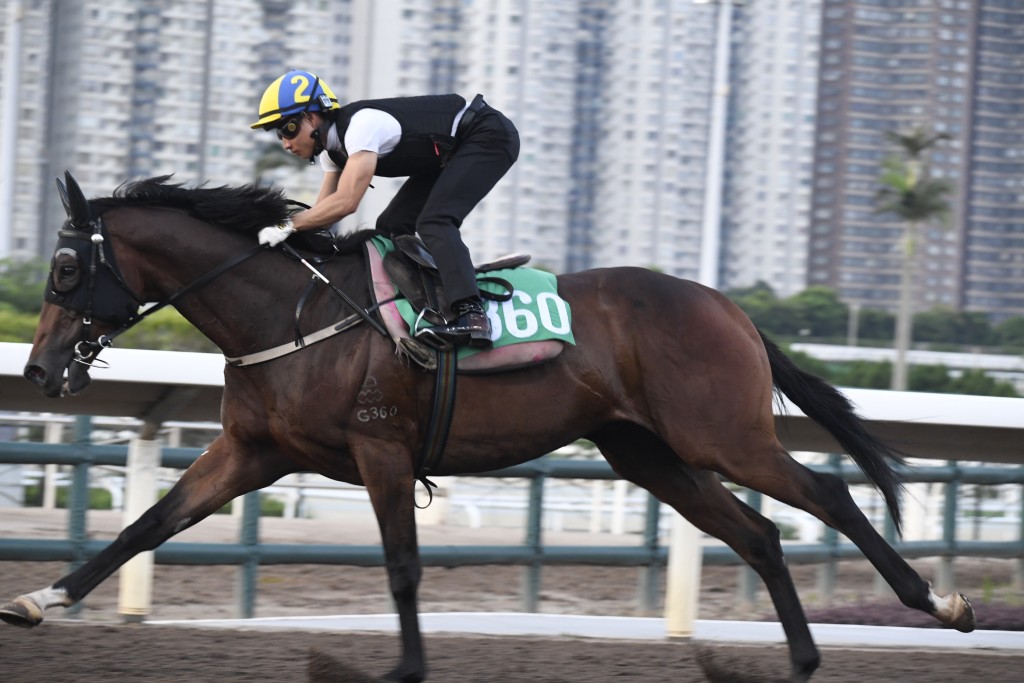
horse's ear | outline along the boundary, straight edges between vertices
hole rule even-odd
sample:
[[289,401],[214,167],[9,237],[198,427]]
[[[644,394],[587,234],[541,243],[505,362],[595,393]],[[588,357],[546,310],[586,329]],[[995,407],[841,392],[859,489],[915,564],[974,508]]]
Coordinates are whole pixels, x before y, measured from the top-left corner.
[[63,181],[57,177],[56,181],[61,201],[67,215],[70,219],[71,211],[67,189]]
[[61,199],[69,219],[74,226],[83,229],[91,222],[91,213],[89,205],[84,193],[70,171],[65,170],[66,187],[62,187],[58,179],[58,187],[61,192]]

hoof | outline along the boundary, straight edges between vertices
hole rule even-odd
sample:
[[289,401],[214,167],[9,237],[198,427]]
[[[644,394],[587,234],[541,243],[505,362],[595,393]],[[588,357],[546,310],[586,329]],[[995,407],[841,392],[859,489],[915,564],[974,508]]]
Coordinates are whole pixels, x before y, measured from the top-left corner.
[[964,633],[969,633],[975,630],[976,623],[974,611],[972,606],[968,599],[961,593],[957,593],[948,597],[951,604],[951,618],[946,623],[953,628]]
[[0,620],[12,625],[25,628],[31,628],[39,624],[43,621],[43,610],[32,600],[24,596],[20,596],[0,609]]

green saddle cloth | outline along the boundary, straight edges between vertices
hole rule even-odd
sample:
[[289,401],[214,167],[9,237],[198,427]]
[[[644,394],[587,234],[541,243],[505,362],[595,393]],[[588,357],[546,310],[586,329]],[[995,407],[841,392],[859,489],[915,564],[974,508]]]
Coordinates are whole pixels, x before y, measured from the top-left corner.
[[[512,299],[504,302],[485,300],[485,310],[491,322],[493,347],[498,348],[514,344],[547,340],[559,340],[575,345],[571,327],[571,312],[569,304],[557,294],[557,278],[553,274],[533,268],[521,267],[486,272],[478,275],[480,290],[500,295],[508,294],[503,286],[485,280],[490,277],[506,280],[513,286]],[[420,318],[407,299],[401,297],[394,302],[414,337],[417,329],[431,324]],[[392,241],[379,235],[370,239],[382,258],[395,249]],[[457,355],[462,358],[478,353],[480,349],[462,348]]]

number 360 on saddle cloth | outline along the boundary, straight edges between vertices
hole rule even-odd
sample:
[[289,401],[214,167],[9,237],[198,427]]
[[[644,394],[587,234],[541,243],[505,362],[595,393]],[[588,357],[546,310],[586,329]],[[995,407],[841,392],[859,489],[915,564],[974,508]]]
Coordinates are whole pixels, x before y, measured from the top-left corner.
[[[554,275],[537,269],[520,267],[490,271],[479,276],[480,291],[508,297],[504,302],[487,299],[485,309],[491,323],[493,348],[489,350],[463,348],[458,350],[458,368],[460,373],[497,372],[540,363],[555,357],[562,351],[565,343],[575,344],[571,326],[571,313],[569,305],[557,292],[557,280]],[[383,303],[397,296],[393,302],[382,305],[380,311],[389,332],[400,348],[406,351],[418,362],[432,359],[433,353],[425,354],[415,346],[423,346],[412,338],[418,327],[430,324],[398,290],[383,266],[383,259],[396,248],[391,240],[376,235],[366,245],[376,300]],[[502,285],[489,280],[506,281],[512,285],[511,297]]]

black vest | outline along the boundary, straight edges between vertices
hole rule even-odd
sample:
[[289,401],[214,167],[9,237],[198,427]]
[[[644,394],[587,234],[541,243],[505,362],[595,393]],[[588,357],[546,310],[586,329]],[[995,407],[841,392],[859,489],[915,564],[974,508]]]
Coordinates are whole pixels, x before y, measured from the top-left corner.
[[344,148],[344,138],[352,116],[357,112],[366,108],[378,109],[392,115],[401,125],[402,133],[397,146],[385,156],[378,157],[375,175],[385,177],[399,177],[438,173],[455,143],[451,133],[455,117],[466,105],[465,99],[458,95],[450,94],[359,101],[351,103],[329,114],[328,120],[335,126],[342,150],[328,150],[328,154],[334,163],[343,168],[349,154]]

